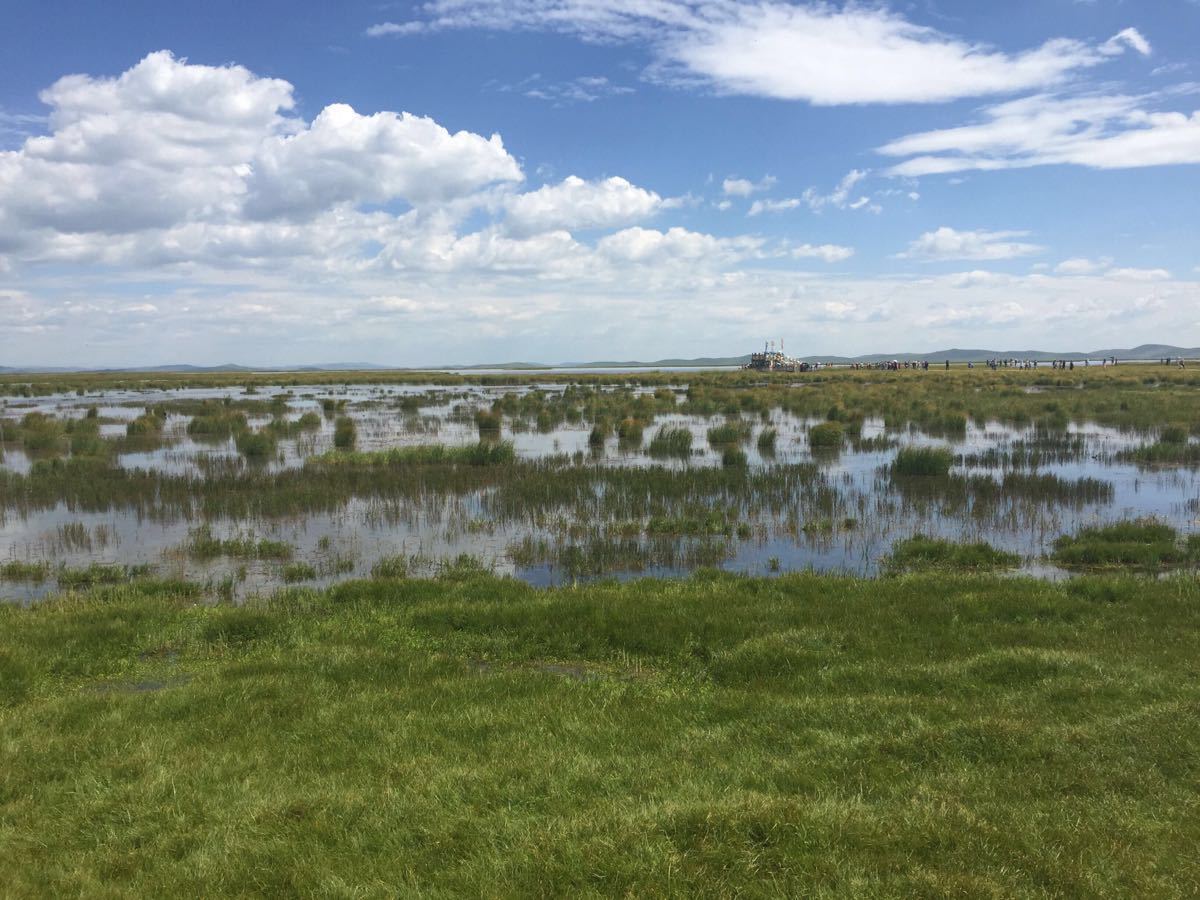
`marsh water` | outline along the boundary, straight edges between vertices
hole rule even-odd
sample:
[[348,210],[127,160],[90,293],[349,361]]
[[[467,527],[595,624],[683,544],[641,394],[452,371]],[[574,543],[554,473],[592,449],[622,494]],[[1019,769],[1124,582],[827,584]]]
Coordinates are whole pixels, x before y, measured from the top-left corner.
[[[1045,577],[1063,577],[1045,558],[1055,538],[1087,525],[1152,516],[1189,535],[1200,529],[1200,473],[1188,467],[1147,468],[1118,459],[1120,452],[1144,444],[1148,435],[1074,420],[1047,434],[1043,429],[974,421],[950,436],[868,417],[840,451],[810,447],[810,429],[823,420],[775,410],[744,419],[744,466],[753,490],[697,482],[661,509],[637,497],[617,505],[606,477],[630,470],[668,473],[718,471],[728,462],[721,446],[710,446],[708,432],[729,418],[661,410],[638,441],[595,440],[591,421],[503,415],[496,440],[511,442],[518,462],[547,464],[522,482],[557,479],[583,468],[592,480],[569,500],[542,499],[525,510],[496,499],[512,487],[503,483],[434,486],[393,495],[364,489],[278,513],[169,508],[142,500],[43,500],[0,494],[0,562],[46,562],[52,570],[97,564],[139,567],[163,577],[224,583],[235,596],[267,591],[287,581],[316,585],[369,574],[381,560],[403,559],[408,572],[423,573],[466,557],[497,572],[543,585],[581,578],[679,574],[702,565],[758,575],[808,569],[873,575],[896,540],[921,534],[988,543],[1021,555],[1023,571]],[[201,493],[207,478],[267,477],[292,471],[319,484],[324,471],[308,463],[333,449],[336,416],[354,420],[359,452],[428,445],[472,446],[481,440],[476,414],[509,395],[560,396],[566,385],[551,383],[515,387],[396,385],[110,391],[5,399],[0,407],[2,469],[25,475],[39,458],[6,438],[31,412],[64,422],[91,415],[101,438],[117,442],[113,466],[183,479]],[[251,430],[316,413],[320,424],[280,437],[261,460],[247,460],[232,436],[209,438],[189,434],[190,414],[168,411],[154,441],[121,443],[129,424],[153,407],[182,407],[204,401],[243,406]],[[905,446],[947,446],[956,456],[950,484],[899,483],[886,474],[898,451]],[[197,555],[187,549],[201,526],[217,537],[268,540],[290,547],[288,560]],[[647,530],[647,519],[685,507],[691,515],[707,504],[721,513],[714,527]],[[666,458],[651,456],[646,448],[660,430],[684,428],[694,436],[689,454]],[[0,597],[17,602],[33,600],[56,587],[50,578],[0,581]],[[766,428],[776,430],[773,450],[757,440]],[[686,386],[672,387],[682,407]]]

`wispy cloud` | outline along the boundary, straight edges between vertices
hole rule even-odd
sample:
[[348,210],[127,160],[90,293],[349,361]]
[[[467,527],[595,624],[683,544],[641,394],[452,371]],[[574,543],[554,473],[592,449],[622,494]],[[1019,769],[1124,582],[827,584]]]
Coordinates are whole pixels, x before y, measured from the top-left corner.
[[723,193],[728,196],[747,197],[755,193],[769,190],[776,184],[776,178],[768,175],[756,182],[743,178],[732,177],[724,179],[722,186]]
[[1200,163],[1200,110],[1191,112],[1154,110],[1154,104],[1171,95],[1161,94],[1148,96],[1092,95],[1069,97],[1040,94],[987,107],[979,122],[954,128],[910,134],[878,148],[881,154],[908,158],[889,169],[892,175],[916,176],[977,170],[995,170],[1059,164],[1072,164],[1101,169],[1129,168],[1173,164]]
[[531,99],[545,101],[557,106],[565,106],[578,103],[588,103],[602,99],[635,93],[635,88],[614,83],[605,76],[595,75],[586,75],[563,81],[549,82],[540,74],[535,74],[514,83],[489,82],[486,87],[500,92],[516,93]]
[[818,213],[827,208],[858,210],[863,209],[877,213],[883,209],[867,195],[854,196],[854,188],[868,176],[869,172],[865,170],[853,169],[844,176],[831,192],[825,194],[812,187],[805,190],[800,197],[774,199],[768,198],[755,201],[748,211],[748,216],[757,216],[766,213],[776,213],[805,208]]
[[883,7],[853,4],[842,7],[820,1],[803,5],[767,0],[752,3],[726,0],[432,0],[421,6],[419,19],[376,24],[366,31],[370,37],[400,36],[451,29],[482,29],[498,31],[546,31],[570,34],[588,42],[643,43],[653,55],[647,76],[669,84],[706,86],[719,92],[805,101],[819,105],[874,103],[928,103],[1046,88],[1130,50],[1148,54],[1151,46],[1136,29],[1127,28],[1100,44],[1059,37],[1022,52],[1010,53],[917,24]]

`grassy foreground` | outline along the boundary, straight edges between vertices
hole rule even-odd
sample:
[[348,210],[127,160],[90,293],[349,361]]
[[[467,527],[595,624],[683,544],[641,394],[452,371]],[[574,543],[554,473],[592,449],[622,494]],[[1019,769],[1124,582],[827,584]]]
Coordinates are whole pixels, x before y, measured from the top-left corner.
[[803,575],[765,581],[704,573],[688,580],[541,590],[486,576],[462,574],[433,581],[383,580],[342,584],[324,593],[288,592],[251,607],[211,606],[187,585],[149,584],[102,588],[23,609],[0,606],[0,894],[13,895],[579,896],[583,895],[1196,896],[1200,883],[1200,581],[1088,577],[1068,584],[942,574],[873,581]]

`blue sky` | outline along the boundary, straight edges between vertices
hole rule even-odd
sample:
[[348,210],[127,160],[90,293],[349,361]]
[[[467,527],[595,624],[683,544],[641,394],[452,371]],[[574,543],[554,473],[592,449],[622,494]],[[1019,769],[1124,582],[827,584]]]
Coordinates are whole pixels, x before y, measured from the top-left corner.
[[780,336],[794,352],[842,354],[950,347],[1085,349],[1153,342],[1200,345],[1200,260],[1195,197],[1200,196],[1200,3],[1051,0],[989,4],[935,0],[891,5],[721,0],[441,0],[421,3],[98,3],[9,1],[0,16],[0,364],[306,363],[345,360],[414,365],[518,359],[559,360],[736,354]]

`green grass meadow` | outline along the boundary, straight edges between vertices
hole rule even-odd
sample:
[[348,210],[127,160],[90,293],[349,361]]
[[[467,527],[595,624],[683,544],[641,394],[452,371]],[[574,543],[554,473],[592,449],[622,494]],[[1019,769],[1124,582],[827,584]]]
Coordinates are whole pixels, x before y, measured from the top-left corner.
[[96,587],[27,607],[0,606],[0,896],[601,896],[1184,897],[1200,895],[1200,588],[1197,578],[1082,577],[1063,584],[946,572],[873,580],[805,575],[755,579],[703,572],[687,580],[603,583],[546,590],[463,570],[432,580],[381,579],[340,584],[323,592],[290,589],[240,607],[212,603],[196,586],[165,581]]

